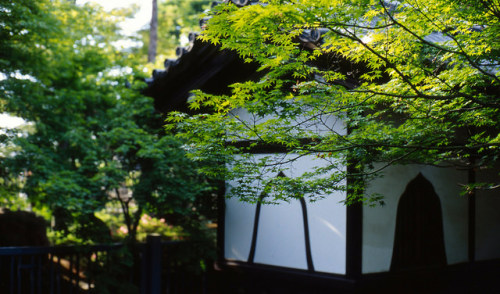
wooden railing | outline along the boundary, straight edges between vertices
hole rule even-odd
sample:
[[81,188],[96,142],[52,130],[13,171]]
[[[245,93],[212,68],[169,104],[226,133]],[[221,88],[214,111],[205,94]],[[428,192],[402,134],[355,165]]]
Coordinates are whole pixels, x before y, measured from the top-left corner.
[[129,246],[122,244],[82,246],[24,247],[6,247],[0,248],[0,293],[19,294],[61,294],[99,293],[104,288],[119,292],[119,288],[128,289],[130,293],[151,294],[168,293],[172,294],[181,293],[206,293],[206,277],[203,270],[191,271],[185,269],[200,267],[195,263],[202,259],[184,258],[179,255],[180,249],[194,245],[184,241],[170,241],[162,242],[159,236],[148,236],[147,242]]

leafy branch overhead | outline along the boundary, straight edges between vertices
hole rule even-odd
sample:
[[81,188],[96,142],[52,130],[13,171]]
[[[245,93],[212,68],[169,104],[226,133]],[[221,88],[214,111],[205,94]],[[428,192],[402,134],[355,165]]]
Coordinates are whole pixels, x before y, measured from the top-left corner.
[[[255,190],[248,188],[265,173],[275,174],[294,158],[313,154],[326,166],[294,179],[294,194],[288,190],[290,178],[275,190],[277,199],[292,195],[320,195],[341,187],[347,173],[339,168],[347,162],[356,163],[357,172],[352,175],[362,180],[377,175],[383,168],[392,164],[417,163],[464,168],[486,168],[497,164],[500,144],[499,122],[500,94],[500,2],[496,0],[473,1],[429,0],[386,1],[380,0],[326,1],[312,0],[289,1],[268,0],[241,7],[229,2],[213,7],[207,25],[201,36],[203,40],[237,52],[244,60],[260,64],[261,78],[233,85],[231,95],[219,96],[196,92],[191,107],[203,109],[212,108],[213,112],[190,117],[175,112],[170,119],[192,143],[189,147],[192,156],[199,159],[216,158],[230,162],[228,166],[210,170],[242,184],[232,193],[256,202]],[[244,153],[258,145],[277,146],[288,151],[288,157],[281,159],[268,157],[248,165],[252,157]],[[258,189],[269,189],[266,180]],[[374,163],[384,163],[378,170],[373,167]],[[493,187],[495,183],[485,183],[482,188]]]

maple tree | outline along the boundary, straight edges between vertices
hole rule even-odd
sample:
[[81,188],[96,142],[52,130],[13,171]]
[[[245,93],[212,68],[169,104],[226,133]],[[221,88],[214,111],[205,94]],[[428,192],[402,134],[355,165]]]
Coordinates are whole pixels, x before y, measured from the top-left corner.
[[[232,85],[232,94],[219,96],[196,91],[191,103],[193,109],[211,108],[213,112],[191,116],[174,112],[170,117],[171,127],[180,132],[179,136],[191,140],[190,151],[193,158],[219,160],[228,164],[206,169],[207,173],[221,175],[238,183],[230,192],[249,201],[256,201],[262,187],[276,199],[321,195],[336,189],[345,189],[344,180],[349,176],[365,182],[388,166],[396,164],[416,163],[472,169],[493,167],[498,161],[500,142],[499,108],[500,78],[499,74],[500,56],[500,2],[496,0],[471,1],[429,0],[386,1],[372,0],[342,1],[338,0],[269,0],[265,1],[226,1],[212,9],[202,39],[238,53],[246,61],[259,63],[262,75],[260,79]],[[327,163],[319,166],[313,171],[296,178],[263,178],[262,174],[269,172],[275,174],[286,167],[289,162],[306,155],[313,155]],[[246,151],[257,146],[279,146],[288,154],[286,158],[267,157],[256,159]],[[346,201],[380,201],[379,197],[354,193],[354,198]],[[495,188],[497,183],[469,183],[468,188]],[[343,125],[342,132],[333,127],[332,120]],[[349,172],[343,167],[349,164],[357,172]],[[316,128],[307,126],[322,126],[326,130],[318,132]]]

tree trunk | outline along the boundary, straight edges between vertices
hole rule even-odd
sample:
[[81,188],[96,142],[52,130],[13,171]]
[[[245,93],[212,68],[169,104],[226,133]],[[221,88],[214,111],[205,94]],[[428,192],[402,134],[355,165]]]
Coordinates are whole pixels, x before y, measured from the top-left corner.
[[154,63],[156,58],[157,42],[157,34],[158,18],[157,13],[158,15],[157,6],[157,0],[152,0],[152,16],[150,24],[150,34],[148,52],[148,63]]

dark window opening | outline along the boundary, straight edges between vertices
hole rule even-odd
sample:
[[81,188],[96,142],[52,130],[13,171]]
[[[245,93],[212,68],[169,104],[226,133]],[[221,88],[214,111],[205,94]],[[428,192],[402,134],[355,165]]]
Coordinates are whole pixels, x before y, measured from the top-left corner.
[[431,183],[420,173],[407,186],[399,201],[396,220],[396,226],[392,260],[391,265],[391,271],[396,271],[414,269],[426,267],[436,267],[447,265],[444,238],[441,207],[440,200]]

